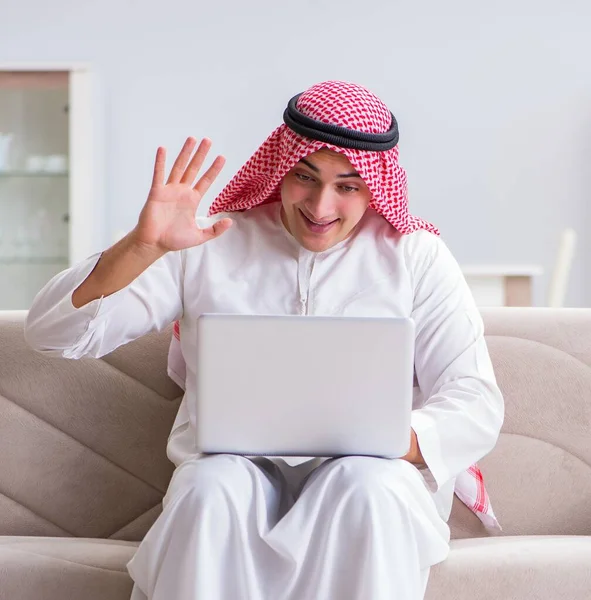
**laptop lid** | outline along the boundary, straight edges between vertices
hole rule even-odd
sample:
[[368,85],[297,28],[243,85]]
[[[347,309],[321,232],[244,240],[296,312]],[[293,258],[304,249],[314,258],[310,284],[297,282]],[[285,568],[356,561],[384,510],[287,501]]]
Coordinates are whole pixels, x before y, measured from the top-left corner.
[[414,322],[407,318],[229,315],[205,314],[198,318],[197,331],[196,399],[197,403],[197,447],[204,453],[234,453],[248,455],[310,456],[364,455],[402,457],[409,450],[414,368]]

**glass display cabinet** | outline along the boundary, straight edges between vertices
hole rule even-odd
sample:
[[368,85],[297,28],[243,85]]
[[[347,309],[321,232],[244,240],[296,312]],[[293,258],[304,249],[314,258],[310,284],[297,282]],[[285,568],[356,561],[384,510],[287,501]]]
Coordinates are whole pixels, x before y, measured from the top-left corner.
[[80,68],[45,68],[6,66],[0,64],[0,310],[28,309],[37,291],[55,274],[89,254],[92,237],[92,211],[88,209],[93,205],[92,172],[92,119],[89,69]]

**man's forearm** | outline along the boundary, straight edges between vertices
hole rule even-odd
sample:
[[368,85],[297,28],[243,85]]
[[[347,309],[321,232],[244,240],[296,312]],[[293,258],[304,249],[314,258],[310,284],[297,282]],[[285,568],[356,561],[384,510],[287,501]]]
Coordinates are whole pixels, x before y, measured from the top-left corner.
[[79,308],[100,297],[110,295],[126,287],[131,283],[152,264],[164,255],[164,251],[151,246],[147,246],[137,242],[132,231],[103,253],[93,270],[79,287],[72,293],[72,303],[74,307]]

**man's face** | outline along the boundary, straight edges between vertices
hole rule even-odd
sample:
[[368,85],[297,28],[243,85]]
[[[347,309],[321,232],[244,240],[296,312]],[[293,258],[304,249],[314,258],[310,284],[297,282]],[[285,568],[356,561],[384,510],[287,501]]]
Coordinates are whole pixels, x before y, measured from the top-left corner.
[[321,252],[344,240],[351,234],[365,212],[371,200],[372,196],[366,185],[345,156],[327,149],[323,149],[310,155],[296,164],[283,179],[281,190],[282,207],[281,216],[284,225],[296,240],[305,248],[314,252]]

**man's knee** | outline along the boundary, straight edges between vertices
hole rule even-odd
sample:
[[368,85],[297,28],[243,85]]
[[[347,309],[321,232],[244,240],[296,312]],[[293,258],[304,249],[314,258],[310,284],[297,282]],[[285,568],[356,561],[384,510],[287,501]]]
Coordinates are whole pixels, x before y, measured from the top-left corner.
[[223,506],[237,498],[248,496],[253,484],[254,473],[252,472],[256,467],[247,459],[241,456],[231,455],[212,455],[193,459],[179,465],[174,473],[163,501],[163,506],[166,507],[171,501],[180,496],[190,496],[194,502],[202,503],[207,502]]
[[417,474],[421,477],[416,467],[401,459],[385,459],[372,457],[352,456],[335,459],[326,464],[326,470],[325,477],[332,479],[334,483],[341,491],[352,493],[361,498],[370,499],[382,494],[397,495],[397,491],[402,490],[415,478]]

